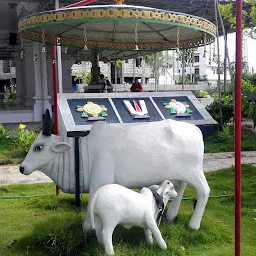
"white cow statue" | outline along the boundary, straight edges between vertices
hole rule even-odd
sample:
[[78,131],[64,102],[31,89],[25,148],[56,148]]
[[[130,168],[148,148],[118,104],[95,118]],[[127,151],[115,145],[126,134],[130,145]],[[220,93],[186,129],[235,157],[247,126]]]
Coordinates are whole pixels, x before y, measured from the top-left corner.
[[[90,202],[92,197],[99,188],[107,184],[119,184],[128,188],[138,188],[147,187],[153,184],[159,184],[164,180],[170,180],[174,185],[178,195],[172,202],[167,213],[167,220],[173,221],[177,216],[186,183],[190,184],[195,188],[197,203],[189,223],[190,228],[196,230],[200,229],[200,224],[209,195],[210,190],[203,171],[203,166],[204,146],[202,134],[199,128],[191,124],[168,119],[163,121],[133,125],[119,124],[108,124],[104,122],[97,122],[92,125],[90,133],[88,136],[80,138],[80,182],[81,192],[90,192],[90,197],[87,209],[86,220],[84,224],[84,230],[91,231],[90,212]],[[40,170],[51,178],[60,188],[64,192],[71,193],[75,193],[74,150],[73,141],[68,138],[64,138],[60,136],[52,135],[50,131],[50,118],[49,111],[46,111],[42,132],[33,143],[25,159],[20,166],[20,172],[26,175],[30,174],[36,170]]]
[[[166,249],[167,247],[156,222],[164,210],[167,203],[171,198],[175,198],[177,194],[172,183],[166,179],[157,189],[156,191],[152,191],[148,188],[145,187],[138,193],[117,184],[108,184],[98,189],[91,201],[90,211],[92,227],[97,236],[99,242],[103,244],[107,255],[114,255],[114,251],[112,241],[112,235],[115,228],[119,223],[126,228],[130,228],[133,226],[137,226],[144,229],[146,240],[149,244],[153,244],[152,233],[161,249]],[[95,219],[94,215],[100,217]]]

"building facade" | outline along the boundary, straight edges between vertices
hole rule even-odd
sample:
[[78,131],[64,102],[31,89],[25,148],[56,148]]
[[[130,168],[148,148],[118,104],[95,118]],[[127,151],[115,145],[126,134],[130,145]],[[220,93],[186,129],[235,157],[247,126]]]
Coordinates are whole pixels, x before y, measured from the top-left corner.
[[[218,73],[220,73],[220,80],[223,84],[224,78],[223,54],[220,55],[220,68],[218,71],[218,67],[217,52],[214,43],[205,47],[200,47],[195,50],[193,60],[190,62],[185,62],[184,73],[188,78],[191,82],[195,82],[195,80],[204,82],[208,82],[214,86],[218,85],[217,84],[218,78]],[[179,81],[182,75],[182,60],[176,56],[175,57],[174,71],[175,81]],[[227,75],[227,81],[230,81],[230,76],[228,68],[226,71]]]

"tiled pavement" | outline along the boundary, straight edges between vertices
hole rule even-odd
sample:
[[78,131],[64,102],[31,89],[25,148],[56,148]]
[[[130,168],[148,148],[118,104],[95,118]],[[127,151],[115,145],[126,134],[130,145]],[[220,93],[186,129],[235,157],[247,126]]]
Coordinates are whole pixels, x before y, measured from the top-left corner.
[[[51,182],[51,179],[42,173],[37,171],[28,176],[22,175],[19,171],[19,166],[15,165],[2,165],[0,168],[0,185],[30,183]],[[219,169],[231,167],[234,163],[234,152],[227,152],[225,153],[206,153],[204,157],[204,162],[203,167],[205,172],[214,171]],[[256,165],[256,151],[248,151],[246,152],[242,152],[242,163],[250,163]]]

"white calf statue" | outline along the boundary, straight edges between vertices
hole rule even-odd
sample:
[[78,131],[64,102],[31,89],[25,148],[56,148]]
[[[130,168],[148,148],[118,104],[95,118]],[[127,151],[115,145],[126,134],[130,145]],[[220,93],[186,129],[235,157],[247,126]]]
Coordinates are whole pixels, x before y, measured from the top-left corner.
[[[137,226],[143,228],[145,233],[146,239],[149,244],[153,244],[152,232],[160,248],[166,249],[167,245],[163,239],[156,222],[159,215],[163,212],[166,205],[170,198],[173,198],[177,196],[174,186],[170,181],[166,180],[159,186],[157,190],[152,192],[149,188],[144,188],[138,193],[116,184],[109,184],[104,186],[97,190],[91,201],[90,212],[92,226],[94,233],[96,228],[96,234],[99,242],[103,244],[107,255],[114,255],[114,251],[112,241],[112,235],[115,228],[118,224],[122,224],[125,228],[129,228],[133,226]],[[95,219],[94,214],[96,214],[99,218]]]
[[[90,214],[90,202],[92,197],[99,188],[107,184],[119,184],[128,188],[138,188],[147,187],[153,184],[159,184],[164,180],[170,180],[174,185],[178,195],[172,202],[167,213],[167,220],[173,221],[177,216],[186,183],[192,184],[196,191],[197,204],[189,223],[189,227],[196,230],[200,229],[200,224],[209,195],[210,191],[203,170],[203,166],[204,146],[202,134],[199,128],[194,125],[188,123],[171,120],[164,120],[162,121],[142,124],[138,125],[114,124],[108,124],[104,122],[97,122],[93,124],[89,136],[79,138],[80,170],[80,187],[82,192],[89,192],[90,196],[84,228],[88,233],[91,229]],[[72,138],[63,138],[60,136],[52,135],[50,131],[50,121],[49,111],[45,115],[43,131],[33,143],[25,159],[20,166],[20,172],[26,175],[30,174],[36,170],[40,170],[51,178],[60,188],[64,192],[71,193],[75,193],[74,147]]]

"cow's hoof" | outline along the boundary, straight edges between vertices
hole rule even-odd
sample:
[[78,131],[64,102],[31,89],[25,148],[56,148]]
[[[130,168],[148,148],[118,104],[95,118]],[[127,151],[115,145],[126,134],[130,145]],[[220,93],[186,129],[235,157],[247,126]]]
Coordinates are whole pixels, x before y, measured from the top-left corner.
[[194,200],[193,207],[194,205],[194,210],[196,208],[197,200]]
[[90,222],[85,221],[83,224],[83,229],[84,233],[88,233],[92,231],[92,227],[90,223]]
[[189,228],[195,230],[199,230],[200,226],[200,223],[199,225],[194,223],[189,223]]
[[175,218],[172,217],[171,219],[167,217],[167,221],[171,223],[176,224],[178,221],[178,216],[174,217]]
[[165,220],[163,221],[167,220],[167,213],[165,211],[162,216],[162,220]]
[[177,216],[173,219],[173,223],[176,224],[178,223],[178,216]]
[[160,243],[159,246],[160,248],[166,250],[167,248],[167,246],[165,242],[164,241]]
[[76,213],[80,213],[81,211],[81,207],[79,207],[75,206],[75,211]]

